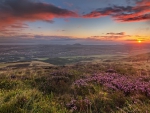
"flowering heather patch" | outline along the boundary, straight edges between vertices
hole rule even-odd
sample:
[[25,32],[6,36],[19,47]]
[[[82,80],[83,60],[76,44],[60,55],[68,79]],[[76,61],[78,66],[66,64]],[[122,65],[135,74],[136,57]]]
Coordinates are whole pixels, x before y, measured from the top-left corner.
[[80,80],[76,80],[74,84],[75,85],[78,87],[83,86],[83,87],[88,85],[86,80],[82,79],[78,79]]
[[119,90],[123,91],[126,96],[132,93],[141,93],[146,95],[146,96],[150,97],[150,83],[149,79],[150,79],[148,76],[138,77],[127,77],[127,76],[115,73],[103,73],[105,74],[100,73],[98,74],[96,74],[92,76],[88,77],[84,79],[80,79],[74,82],[74,85],[78,87],[85,86],[91,83],[94,84],[94,83],[105,86],[105,88],[109,89],[114,90],[114,91]]

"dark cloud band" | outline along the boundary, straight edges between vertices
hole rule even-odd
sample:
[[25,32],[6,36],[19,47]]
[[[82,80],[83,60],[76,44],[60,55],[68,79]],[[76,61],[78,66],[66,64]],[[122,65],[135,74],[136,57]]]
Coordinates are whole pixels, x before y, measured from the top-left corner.
[[116,20],[118,21],[125,22],[141,21],[150,20],[150,1],[148,0],[135,0],[136,2],[137,3],[133,6],[115,6],[104,8],[99,8],[95,10],[90,13],[83,16],[85,18],[98,18],[104,16],[110,16]]
[[53,22],[52,19],[55,18],[75,17],[79,17],[78,16],[75,12],[65,9],[60,8],[55,6],[54,5],[40,2],[34,2],[31,0],[3,0],[1,1],[0,2],[0,23],[3,27],[16,22],[29,21],[35,21],[40,20],[52,23]]

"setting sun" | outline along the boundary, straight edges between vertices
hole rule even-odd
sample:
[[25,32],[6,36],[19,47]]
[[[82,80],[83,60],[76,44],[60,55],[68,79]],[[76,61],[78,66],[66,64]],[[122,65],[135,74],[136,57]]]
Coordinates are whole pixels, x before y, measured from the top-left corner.
[[141,43],[141,40],[138,40],[138,43]]

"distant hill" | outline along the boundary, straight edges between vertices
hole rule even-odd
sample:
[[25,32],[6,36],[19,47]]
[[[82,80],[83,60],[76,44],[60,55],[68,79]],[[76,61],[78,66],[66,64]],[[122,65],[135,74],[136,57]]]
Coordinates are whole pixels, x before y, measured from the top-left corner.
[[74,43],[76,44],[72,44],[78,46],[83,45],[79,43]]

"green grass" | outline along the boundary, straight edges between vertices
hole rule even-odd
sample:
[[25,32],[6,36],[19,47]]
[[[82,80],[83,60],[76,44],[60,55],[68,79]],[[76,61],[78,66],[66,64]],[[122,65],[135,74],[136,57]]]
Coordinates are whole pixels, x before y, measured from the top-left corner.
[[[130,113],[143,113],[150,112],[150,99],[144,95],[140,94],[126,96],[122,91],[105,90],[107,89],[104,86],[93,83],[89,83],[86,87],[76,87],[73,82],[79,79],[85,78],[94,74],[95,73],[104,73],[108,69],[114,69],[118,73],[122,74],[125,76],[139,76],[139,71],[134,64],[123,62],[103,62],[101,63],[78,63],[74,65],[70,66],[62,66],[40,67],[32,67],[15,69],[1,72],[0,77],[0,113]],[[78,107],[73,110],[68,104],[72,102],[72,100],[77,100],[73,103]],[[145,69],[142,71],[150,71],[149,67],[142,67]],[[64,59],[60,59],[60,62],[64,62]],[[86,98],[91,102],[87,103]],[[16,77],[12,79],[12,75]],[[52,60],[56,63],[55,59]],[[149,75],[150,73],[146,73]]]

